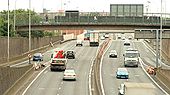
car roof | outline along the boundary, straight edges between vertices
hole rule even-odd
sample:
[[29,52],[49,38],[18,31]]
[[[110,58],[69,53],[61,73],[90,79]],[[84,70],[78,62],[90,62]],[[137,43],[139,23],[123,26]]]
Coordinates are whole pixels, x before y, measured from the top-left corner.
[[125,68],[118,68],[118,71],[127,71],[127,69]]
[[36,56],[43,55],[41,53],[35,53],[34,56]]
[[116,50],[112,50],[109,52],[116,52]]
[[69,51],[75,51],[73,50],[66,50]]
[[75,73],[75,70],[73,69],[67,69],[63,72],[68,72]]

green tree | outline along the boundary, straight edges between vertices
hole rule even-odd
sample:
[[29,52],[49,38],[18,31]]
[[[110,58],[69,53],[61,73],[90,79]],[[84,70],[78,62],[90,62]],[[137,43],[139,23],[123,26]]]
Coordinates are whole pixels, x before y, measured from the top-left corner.
[[[15,10],[15,19],[16,25],[28,25],[29,23],[29,10],[19,9],[17,10]],[[7,11],[3,10],[5,11],[0,12],[0,36],[7,36],[8,25],[7,21],[8,21],[7,17],[8,17],[7,13],[9,12]],[[10,36],[15,36],[28,37],[28,31],[21,32],[15,33],[13,26],[15,25],[13,25],[14,23],[14,10],[12,11],[10,11]],[[31,13],[31,24],[40,23],[38,22],[42,21],[41,17],[35,12],[34,11],[30,11]],[[43,32],[44,31],[30,31],[32,32],[31,35],[33,37],[41,37],[45,36]]]

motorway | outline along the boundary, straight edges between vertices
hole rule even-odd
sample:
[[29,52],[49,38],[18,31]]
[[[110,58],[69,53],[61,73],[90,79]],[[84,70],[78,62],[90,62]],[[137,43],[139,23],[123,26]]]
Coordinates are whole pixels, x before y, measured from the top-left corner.
[[[76,72],[77,76],[77,80],[75,81],[64,81],[62,80],[63,76],[63,72],[52,72],[48,66],[43,72],[33,83],[25,92],[24,95],[89,95],[89,90],[88,85],[89,87],[88,81],[88,77],[90,69],[90,66],[95,56],[97,51],[97,47],[89,47],[89,45],[88,41],[84,42],[84,43],[83,47],[75,47],[76,41],[70,41],[72,42],[65,43],[58,46],[57,48],[67,50],[74,50],[76,53],[76,58],[74,59],[68,59],[67,69],[68,68],[74,68]],[[102,62],[102,75],[103,85],[105,93],[105,95],[117,95],[118,93],[118,88],[120,84],[126,81],[131,82],[147,82],[152,83],[152,82],[149,78],[143,71],[141,67],[135,68],[128,67],[129,74],[130,78],[128,79],[117,79],[116,76],[116,71],[118,67],[124,67],[123,64],[123,51],[127,48],[129,48],[129,46],[124,46],[122,40],[112,40],[112,41],[108,49],[104,55]],[[148,63],[154,66],[155,58],[155,56],[143,45],[142,41],[131,41],[131,47],[133,47],[137,48],[140,52],[141,58],[143,61]],[[50,50],[44,54],[44,62],[50,63],[49,62],[50,58],[50,54],[55,50]],[[114,49],[116,50],[118,54],[118,58],[109,58],[109,51],[113,49]],[[156,89],[156,95],[166,95],[156,86],[155,85]]]
[[[76,72],[77,76],[77,80],[75,81],[64,81],[62,80],[63,76],[63,72],[51,72],[49,68],[46,69],[38,78],[29,88],[26,92],[25,95],[88,95],[89,92],[88,87],[88,76],[90,68],[91,63],[95,55],[96,55],[97,47],[89,47],[88,42],[85,42],[83,47],[77,47],[75,46],[76,42],[74,41],[71,42],[58,47],[59,48],[66,50],[74,50],[76,53],[76,58],[74,59],[68,59],[67,69],[68,68],[74,68]],[[52,50],[44,54],[44,59],[45,61],[50,60],[50,55],[52,52]]]
[[[118,88],[120,84],[127,81],[130,82],[150,83],[152,83],[152,82],[149,78],[143,71],[140,65],[138,68],[134,68],[130,67],[127,68],[129,72],[129,79],[117,79],[116,76],[116,72],[117,68],[121,67],[125,67],[123,65],[123,53],[124,49],[129,48],[129,46],[124,46],[122,40],[113,40],[108,50],[105,54],[103,58],[102,65],[102,77],[103,83],[105,94],[106,95],[118,95]],[[153,65],[154,65],[155,59],[154,59],[155,57],[151,52],[146,49],[142,42],[138,41],[131,41],[131,47],[137,48],[140,52],[141,58],[150,63]],[[109,51],[115,49],[118,53],[118,58],[109,58]],[[156,86],[155,94],[158,95],[166,95]],[[146,50],[143,50],[144,49]]]

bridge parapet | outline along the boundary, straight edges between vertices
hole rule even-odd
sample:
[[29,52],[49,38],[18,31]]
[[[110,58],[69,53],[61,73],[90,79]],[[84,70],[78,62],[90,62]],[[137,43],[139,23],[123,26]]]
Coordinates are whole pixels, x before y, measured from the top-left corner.
[[[109,14],[103,13],[104,14],[100,13],[88,12],[90,13],[79,13],[79,15],[78,16],[74,16],[70,15],[65,16],[64,12],[63,15],[59,15],[59,13],[37,14],[32,14],[31,24],[34,25],[53,25],[66,24],[70,23],[85,24],[122,24],[131,25],[135,24],[140,25],[159,25],[160,23],[160,14],[153,13],[151,14],[144,14],[141,16],[110,16]],[[28,21],[23,20],[18,17],[21,17],[22,15],[25,16],[25,14],[16,14],[16,24],[17,26],[28,25]],[[169,25],[170,27],[170,14],[163,14],[163,25]],[[35,17],[38,16],[39,18]]]

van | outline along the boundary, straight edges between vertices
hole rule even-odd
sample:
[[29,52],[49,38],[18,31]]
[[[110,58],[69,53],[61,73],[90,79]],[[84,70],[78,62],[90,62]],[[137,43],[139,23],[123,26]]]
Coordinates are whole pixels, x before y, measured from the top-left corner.
[[77,40],[76,46],[83,46],[83,41],[81,40]]

